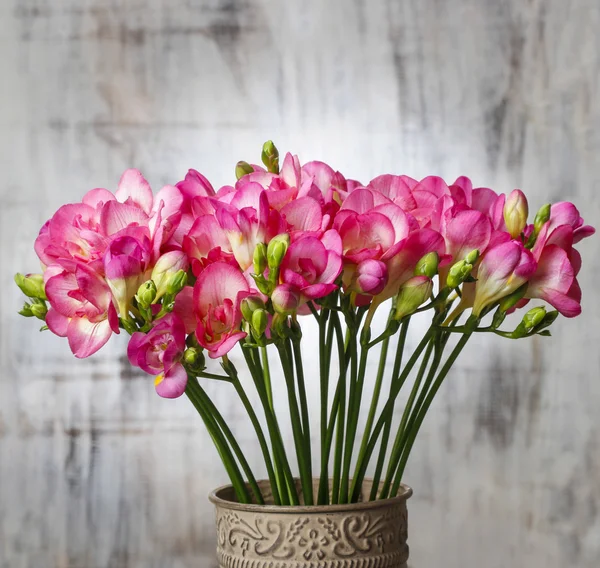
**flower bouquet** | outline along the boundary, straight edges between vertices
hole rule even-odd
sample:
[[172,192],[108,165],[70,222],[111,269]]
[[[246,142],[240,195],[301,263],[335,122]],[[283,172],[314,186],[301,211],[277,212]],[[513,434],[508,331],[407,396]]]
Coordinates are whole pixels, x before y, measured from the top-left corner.
[[[572,203],[545,204],[529,223],[527,198],[519,189],[506,196],[487,188],[476,188],[463,176],[450,185],[433,176],[418,181],[404,175],[382,175],[365,184],[349,179],[322,162],[301,163],[288,152],[280,167],[278,150],[268,141],[262,149],[262,166],[239,161],[235,169],[237,181],[216,191],[202,174],[191,169],[182,181],[155,194],[138,170],[125,171],[114,194],[106,189],[91,189],[79,203],[63,205],[41,229],[34,245],[43,273],[16,276],[16,282],[29,299],[20,314],[44,320],[44,328],[67,339],[75,357],[90,357],[121,329],[130,335],[127,354],[131,364],[154,376],[155,392],[168,399],[186,395],[200,414],[222,460],[231,484],[211,495],[218,508],[219,560],[224,567],[240,558],[282,562],[278,566],[308,566],[315,559],[330,567],[351,558],[358,566],[398,566],[407,560],[405,502],[411,491],[401,482],[415,439],[438,390],[472,334],[489,333],[512,339],[550,335],[549,328],[559,316],[574,317],[580,313],[581,292],[577,280],[582,260],[573,245],[593,233]],[[220,381],[240,398],[255,433],[269,479],[257,480],[236,437],[204,388],[207,381]],[[312,317],[318,326],[319,421],[311,422],[304,371],[302,321]],[[405,343],[412,320],[425,317],[429,326],[415,349],[405,354]],[[523,309],[532,300],[541,300],[554,309],[536,304],[506,330],[507,315]],[[261,406],[255,409],[239,374],[249,375]],[[274,404],[273,389],[286,389],[288,404],[285,413]],[[293,436],[293,455],[284,442],[281,423],[290,419]],[[242,371],[227,356],[238,344],[246,364]],[[386,325],[375,333],[374,316],[380,310],[386,315]],[[405,385],[409,392],[401,413],[396,414],[399,394]],[[276,364],[285,384],[273,384],[270,372]],[[368,374],[370,356],[380,357],[374,375]],[[207,357],[221,361],[219,371],[207,366]],[[318,430],[319,445],[313,449],[311,430]]]

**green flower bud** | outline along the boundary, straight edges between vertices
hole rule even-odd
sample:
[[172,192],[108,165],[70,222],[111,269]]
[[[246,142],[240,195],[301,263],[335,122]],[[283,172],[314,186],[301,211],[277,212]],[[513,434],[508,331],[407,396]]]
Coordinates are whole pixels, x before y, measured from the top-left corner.
[[396,298],[396,304],[395,319],[399,320],[411,314],[429,298],[431,294],[433,286],[432,280],[426,276],[416,276],[408,280],[401,288]]
[[264,143],[262,150],[261,158],[263,163],[269,172],[279,174],[279,153],[273,142],[270,140]]
[[251,326],[254,334],[257,339],[263,336],[268,326],[268,313],[263,309],[256,309],[252,315]]
[[173,296],[177,294],[186,286],[188,277],[186,270],[180,270],[172,276],[167,285],[167,289],[166,291],[168,295]]
[[541,323],[539,323],[536,327],[537,330],[541,330],[548,327],[556,320],[559,315],[559,313],[556,309],[547,313],[546,314],[543,319]]
[[253,314],[256,310],[265,310],[265,305],[263,301],[260,297],[256,296],[248,296],[241,301],[240,305],[240,309],[244,318],[247,322],[251,322]]
[[432,278],[437,274],[439,262],[439,256],[437,252],[434,251],[427,254],[420,259],[415,268],[414,275],[417,276],[426,276]]
[[255,248],[253,255],[253,266],[254,274],[258,275],[262,275],[267,267],[267,246],[263,243],[258,243]]
[[31,298],[37,298],[45,300],[47,299],[44,288],[43,274],[31,274],[25,275],[18,273],[14,277],[15,282],[17,285],[25,295]]
[[283,233],[273,238],[269,243],[267,249],[267,262],[270,270],[278,270],[289,246],[290,241],[290,237],[288,233]]
[[447,286],[450,288],[456,288],[466,280],[469,276],[472,270],[473,265],[469,263],[465,260],[461,260],[453,265],[450,269],[447,278]]
[[[274,285],[267,281],[264,276],[260,275],[251,274],[251,275],[255,282],[257,289],[264,294],[268,296],[270,295],[274,287]],[[275,273],[275,271],[272,272]]]
[[502,324],[506,317],[506,312],[499,309],[501,308],[497,309],[493,317],[491,328],[496,329]]
[[516,290],[511,294],[502,298],[499,304],[499,310],[504,313],[513,307],[524,297],[528,287],[528,283],[525,283]]
[[527,312],[524,316],[522,322],[526,329],[530,330],[534,328],[543,321],[546,314],[546,310],[543,306],[539,306],[532,309]]
[[551,211],[551,204],[547,203],[542,206],[538,211],[534,219],[534,230],[536,235],[538,234],[545,223],[549,220]]
[[184,363],[189,369],[193,371],[198,372],[202,371],[206,367],[205,361],[205,357],[201,349],[194,347],[189,347],[184,351],[183,358]]
[[157,293],[157,289],[155,284],[153,280],[149,280],[140,285],[138,289],[136,296],[135,296],[139,307],[146,309],[150,307],[155,300]]
[[31,309],[32,305],[28,303],[24,303],[24,305],[22,309],[18,312],[19,314],[25,317],[33,317],[34,315]]
[[469,264],[474,265],[477,261],[479,259],[480,253],[478,249],[476,249],[472,251],[465,257],[465,261]]
[[43,300],[38,303],[33,303],[30,308],[32,315],[36,317],[41,320],[45,321],[45,318],[48,311],[47,305]]
[[248,174],[254,172],[254,168],[251,165],[244,161],[240,161],[236,163],[235,171],[236,179],[240,180],[239,179]]

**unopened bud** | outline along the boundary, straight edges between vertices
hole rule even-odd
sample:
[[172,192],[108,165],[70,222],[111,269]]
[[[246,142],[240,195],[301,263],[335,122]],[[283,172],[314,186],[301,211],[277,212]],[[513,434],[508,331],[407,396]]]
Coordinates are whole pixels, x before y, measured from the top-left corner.
[[[156,284],[156,294],[152,301],[155,302],[168,292],[169,285],[175,276],[181,271],[186,272],[189,266],[189,262],[186,254],[181,251],[171,251],[162,255],[156,263],[152,271],[151,280]],[[169,292],[176,295],[182,288],[175,292]]]
[[366,294],[374,296],[382,292],[386,285],[388,280],[388,273],[386,265],[381,261],[373,259],[368,259],[359,263],[357,267],[356,287],[358,292],[362,294]]
[[529,212],[527,198],[521,190],[515,189],[511,193],[506,200],[503,211],[504,220],[508,231],[513,239],[520,236],[526,226]]
[[146,309],[150,307],[154,302],[156,298],[157,292],[157,288],[153,280],[149,280],[141,284],[135,296],[139,307]]
[[203,353],[201,349],[194,347],[189,347],[184,351],[183,358],[185,364],[190,370],[199,372],[205,368],[205,358]]
[[541,306],[532,309],[527,312],[524,316],[522,322],[526,329],[530,330],[534,328],[543,321],[546,314],[546,309]]
[[453,265],[450,269],[447,278],[447,286],[450,288],[456,288],[462,284],[469,276],[472,270],[473,265],[469,263],[465,260],[461,260]]
[[538,234],[545,223],[550,219],[551,209],[551,204],[547,203],[542,206],[538,211],[534,219],[534,231],[536,235]]
[[290,241],[290,237],[288,233],[283,233],[273,238],[269,243],[267,249],[267,262],[270,270],[277,270],[281,264],[289,246]]
[[411,314],[429,298],[431,294],[433,286],[432,280],[426,276],[415,276],[404,283],[399,292],[396,301],[395,319],[399,320]]
[[251,165],[244,161],[239,161],[236,165],[235,171],[236,179],[240,180],[239,179],[248,174],[254,172],[254,168]]
[[30,308],[32,315],[36,317],[41,320],[45,321],[45,319],[48,309],[45,301],[41,300],[35,299]]
[[272,304],[275,311],[280,314],[287,315],[294,313],[298,308],[300,304],[300,295],[294,288],[287,284],[283,284],[276,287],[273,291],[271,297]]
[[426,276],[432,278],[437,274],[438,270],[439,260],[439,256],[437,252],[434,251],[427,254],[420,259],[415,267],[414,276]]
[[473,265],[478,261],[480,254],[479,249],[475,249],[469,253],[465,258],[466,263]]
[[22,309],[18,312],[19,314],[25,317],[33,317],[34,315],[31,309],[32,305],[28,303],[24,303],[24,305]]
[[254,334],[257,339],[263,336],[268,326],[269,321],[269,317],[267,312],[263,309],[256,309],[252,315],[251,326]]
[[528,283],[525,283],[516,290],[511,294],[505,297],[500,301],[498,309],[504,313],[512,308],[524,297],[528,287]]
[[253,258],[253,266],[254,274],[258,275],[262,275],[267,267],[267,246],[263,243],[258,243],[254,249]]
[[539,323],[535,328],[539,330],[544,329],[548,327],[556,320],[559,315],[559,313],[556,309],[547,313],[546,314],[543,319],[541,323]]
[[180,270],[172,276],[167,285],[166,293],[171,296],[175,296],[177,294],[186,286],[188,277],[186,270]]
[[272,173],[279,174],[279,153],[273,142],[270,140],[264,143],[262,150],[261,158],[263,163],[266,167],[268,171]]
[[251,322],[253,313],[257,310],[261,309],[265,310],[265,305],[263,301],[260,297],[256,296],[248,296],[242,300],[240,304],[240,309],[243,316],[246,321]]
[[18,273],[13,277],[17,285],[25,295],[31,298],[37,298],[45,300],[47,299],[44,288],[44,282],[42,274],[31,274],[25,275]]

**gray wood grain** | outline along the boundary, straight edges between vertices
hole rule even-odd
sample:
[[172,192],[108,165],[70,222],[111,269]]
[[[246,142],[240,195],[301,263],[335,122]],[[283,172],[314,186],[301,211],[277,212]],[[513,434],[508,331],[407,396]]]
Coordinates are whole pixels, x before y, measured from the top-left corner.
[[[0,168],[2,175],[0,210],[0,362],[0,567],[5,568],[165,568],[212,567],[214,539],[207,491],[226,480],[217,456],[187,400],[163,401],[154,394],[151,379],[131,370],[124,356],[124,338],[114,339],[100,355],[84,361],[74,361],[65,342],[46,333],[37,335],[35,323],[15,314],[20,298],[11,274],[38,266],[31,246],[39,226],[64,201],[76,201],[91,187],[114,187],[122,169],[140,167],[156,189],[183,176],[188,167],[197,167],[218,185],[230,181],[237,159],[256,159],[263,141],[272,137],[282,149],[293,149],[304,159],[325,158],[349,176],[365,180],[384,171],[453,178],[462,173],[504,192],[520,186],[531,198],[533,210],[547,200],[569,199],[578,202],[588,222],[600,225],[600,4],[595,0],[318,1],[214,0],[4,0],[0,5]],[[409,503],[412,558],[415,568],[460,567],[596,568],[600,559],[600,380],[598,279],[600,246],[598,238],[582,242],[584,314],[576,320],[558,322],[551,339],[504,342],[478,337],[443,388],[424,426],[406,476],[416,493]],[[258,469],[260,460],[242,411],[224,387],[210,387]],[[408,342],[415,345],[419,329],[413,329]]]

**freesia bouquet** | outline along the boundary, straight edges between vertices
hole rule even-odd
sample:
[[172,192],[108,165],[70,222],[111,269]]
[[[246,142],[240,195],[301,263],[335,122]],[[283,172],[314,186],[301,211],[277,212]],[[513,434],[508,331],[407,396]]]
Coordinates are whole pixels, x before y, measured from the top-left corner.
[[[121,329],[131,335],[127,351],[131,364],[156,377],[155,388],[160,397],[173,398],[186,394],[200,414],[224,464],[240,503],[265,502],[255,477],[236,438],[203,386],[204,381],[219,380],[237,393],[247,412],[262,452],[275,504],[323,504],[356,502],[369,464],[375,473],[371,500],[396,495],[414,441],[435,395],[469,338],[475,333],[490,333],[514,339],[546,334],[559,314],[572,318],[580,313],[581,292],[577,281],[582,259],[573,245],[594,233],[571,202],[544,205],[529,224],[527,199],[519,189],[505,197],[487,188],[473,188],[470,180],[462,176],[449,186],[439,176],[416,180],[404,175],[382,175],[365,184],[347,178],[321,161],[300,165],[298,158],[288,153],[280,166],[276,147],[268,141],[261,152],[264,166],[238,162],[235,184],[215,191],[205,176],[191,169],[182,182],[162,188],[155,196],[139,171],[127,170],[114,194],[106,189],[91,189],[79,203],[63,205],[41,229],[34,248],[42,263],[42,274],[16,275],[17,285],[30,299],[19,313],[44,320],[44,327],[67,340],[75,357],[90,357]],[[307,392],[302,355],[302,318],[313,318],[317,321],[320,397],[318,490],[313,494],[313,453]],[[293,463],[283,441],[281,409],[275,409],[271,369],[276,360],[284,376],[297,463]],[[260,411],[254,408],[228,353],[239,344],[260,403]],[[409,325],[416,317],[428,318],[428,329],[412,353],[403,353]],[[514,329],[504,329],[506,315],[522,308],[531,300],[542,300],[555,309],[549,311],[541,304],[527,311]],[[399,394],[404,385],[412,385],[398,423],[394,419]],[[386,310],[386,327],[374,334],[373,317],[378,310]],[[366,376],[370,353],[380,354],[375,376]],[[222,371],[208,371],[205,356],[220,360]],[[302,489],[294,483],[297,470]]]

